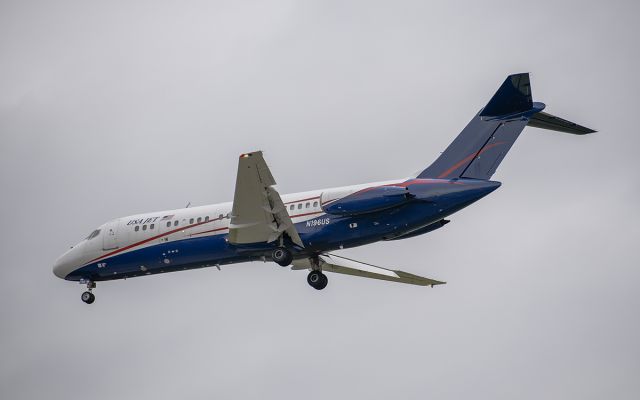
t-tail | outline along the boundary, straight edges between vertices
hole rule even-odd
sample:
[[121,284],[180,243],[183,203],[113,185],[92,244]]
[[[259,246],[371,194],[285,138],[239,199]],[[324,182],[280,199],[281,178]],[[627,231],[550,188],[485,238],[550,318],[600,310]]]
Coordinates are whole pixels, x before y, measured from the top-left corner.
[[541,111],[546,107],[543,103],[532,101],[529,73],[521,73],[509,76],[487,104],[468,124],[457,137],[437,159],[426,169],[419,174],[417,178],[434,178],[445,179],[466,178],[486,180],[490,179],[525,126],[529,126],[579,135],[589,134],[596,131]]

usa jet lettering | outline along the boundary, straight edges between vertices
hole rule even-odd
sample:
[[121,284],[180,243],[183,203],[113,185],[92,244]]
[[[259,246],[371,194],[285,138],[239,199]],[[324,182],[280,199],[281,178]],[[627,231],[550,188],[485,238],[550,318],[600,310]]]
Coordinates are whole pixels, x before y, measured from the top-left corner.
[[149,218],[143,219],[139,219],[129,220],[129,222],[125,225],[136,225],[153,223],[158,219],[161,217],[151,217]]

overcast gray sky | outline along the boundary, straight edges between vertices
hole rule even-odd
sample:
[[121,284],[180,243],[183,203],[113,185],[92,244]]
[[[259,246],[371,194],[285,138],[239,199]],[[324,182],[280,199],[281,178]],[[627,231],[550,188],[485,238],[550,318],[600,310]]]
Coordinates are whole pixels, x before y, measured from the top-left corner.
[[[122,1],[0,1],[0,220],[3,228],[0,243],[0,399],[209,399],[213,398],[526,399],[637,399],[640,394],[639,293],[640,184],[638,115],[639,7],[635,1],[552,1],[527,2],[325,1]],[[421,237],[351,249],[340,254],[448,281],[446,286],[431,289],[331,275],[328,288],[319,293],[306,285],[306,275],[261,262],[98,284],[96,304],[88,307],[80,301],[82,286],[55,278],[50,270],[56,257],[106,220],[135,213],[232,200],[238,153],[262,149],[283,193],[403,177],[429,164],[486,102],[509,73],[530,71],[534,100],[545,102],[549,112],[599,130],[587,138],[527,128],[493,177],[504,185],[490,196],[453,216],[446,228]]]

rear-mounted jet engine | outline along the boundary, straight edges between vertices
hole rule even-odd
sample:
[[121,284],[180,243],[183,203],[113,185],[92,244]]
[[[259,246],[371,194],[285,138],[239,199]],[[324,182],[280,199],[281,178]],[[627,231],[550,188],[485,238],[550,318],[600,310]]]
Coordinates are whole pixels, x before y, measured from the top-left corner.
[[376,212],[402,205],[410,201],[414,196],[410,194],[407,188],[396,186],[382,186],[362,190],[336,200],[330,200],[322,203],[322,210],[329,214],[340,215],[358,215]]

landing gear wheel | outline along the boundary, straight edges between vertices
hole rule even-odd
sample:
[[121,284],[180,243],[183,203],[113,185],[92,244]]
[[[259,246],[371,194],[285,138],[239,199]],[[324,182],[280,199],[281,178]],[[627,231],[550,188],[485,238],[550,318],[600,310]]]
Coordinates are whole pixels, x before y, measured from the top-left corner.
[[309,273],[307,279],[308,284],[314,288],[318,290],[322,290],[326,287],[328,283],[328,279],[326,275],[319,271],[314,270]]
[[272,253],[272,260],[278,264],[284,267],[290,265],[293,260],[293,256],[291,252],[287,248],[281,247],[277,247],[279,248],[274,249]]
[[87,291],[83,293],[82,293],[81,297],[82,301],[86,303],[87,304],[92,304],[95,300],[95,295],[92,293],[88,291]]

